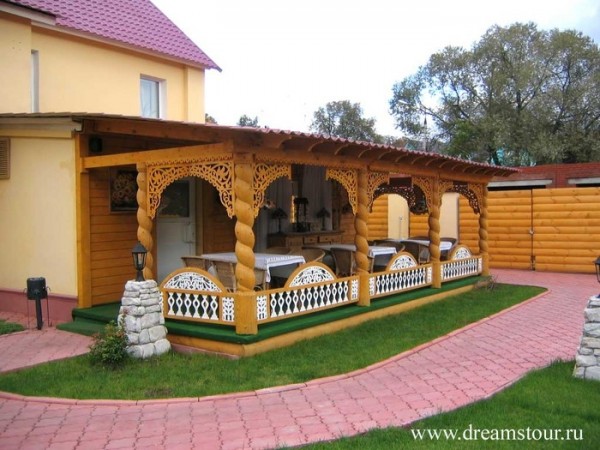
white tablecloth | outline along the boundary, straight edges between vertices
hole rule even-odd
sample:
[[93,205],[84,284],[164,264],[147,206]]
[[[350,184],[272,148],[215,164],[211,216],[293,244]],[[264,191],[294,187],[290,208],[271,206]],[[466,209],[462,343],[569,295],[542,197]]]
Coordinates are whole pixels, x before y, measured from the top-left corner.
[[[305,258],[300,255],[284,255],[261,253],[255,253],[255,269],[266,271],[266,281],[270,283],[270,269],[276,267],[294,265],[298,266],[305,263]],[[225,252],[221,253],[212,253],[199,255],[202,258],[209,261],[217,261],[237,263],[235,252]]]
[[[394,255],[397,251],[395,247],[381,246],[369,246],[369,251],[368,256],[373,257],[385,255]],[[329,251],[333,248],[339,248],[352,251],[356,251],[356,244],[317,244],[315,245],[311,245],[311,247],[315,247],[323,249]]]
[[[404,240],[403,240],[398,241],[402,243],[405,242],[411,242],[419,244],[424,246],[429,247],[431,241],[427,240],[410,239],[406,239]],[[439,247],[441,251],[443,251],[450,250],[452,246],[452,243],[447,241],[441,241]]]

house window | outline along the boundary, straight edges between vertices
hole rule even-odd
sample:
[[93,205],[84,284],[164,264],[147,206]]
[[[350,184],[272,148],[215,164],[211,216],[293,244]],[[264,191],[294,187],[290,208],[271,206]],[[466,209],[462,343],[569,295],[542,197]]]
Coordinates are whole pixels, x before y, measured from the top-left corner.
[[155,78],[147,77],[142,76],[140,80],[140,91],[141,113],[141,117],[155,118],[159,118],[163,117],[163,108],[164,80],[160,80]]
[[31,112],[35,113],[40,111],[39,106],[39,52],[36,50],[31,50],[31,78],[30,82],[31,102]]
[[0,179],[10,179],[10,140],[7,138],[0,138]]

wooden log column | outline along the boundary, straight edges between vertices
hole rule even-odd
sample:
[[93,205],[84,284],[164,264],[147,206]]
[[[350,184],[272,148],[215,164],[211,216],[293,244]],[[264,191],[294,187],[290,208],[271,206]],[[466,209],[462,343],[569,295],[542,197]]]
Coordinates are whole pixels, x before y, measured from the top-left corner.
[[154,260],[152,251],[154,244],[152,234],[153,223],[148,214],[147,191],[147,168],[145,163],[138,163],[137,168],[138,174],[136,179],[138,188],[136,196],[138,205],[137,216],[138,227],[137,232],[137,240],[147,249],[146,264],[143,273],[145,280],[154,280]]
[[479,250],[482,257],[482,276],[490,276],[489,263],[488,234],[488,193],[487,186],[483,186],[481,198],[479,199],[480,203],[479,228]]
[[236,330],[237,334],[254,334],[258,333],[257,318],[256,294],[254,288],[256,282],[254,269],[255,263],[254,247],[255,243],[255,238],[253,230],[254,216],[254,204],[253,167],[252,162],[244,159],[236,161],[234,165],[234,192],[235,196],[234,211],[236,218],[235,230],[236,240],[235,250],[237,261],[235,271],[238,292],[235,304]]
[[433,179],[433,185],[428,200],[431,204],[428,204],[429,213],[428,220],[429,232],[428,234],[430,242],[429,251],[430,249],[430,261],[432,264],[432,288],[441,288],[442,283],[441,274],[441,267],[440,258],[441,254],[440,249],[440,244],[441,240],[440,235],[440,214],[441,200],[440,183],[438,178]]
[[358,172],[357,187],[357,212],[355,218],[355,228],[356,232],[355,237],[357,267],[360,280],[360,288],[358,305],[363,306],[370,306],[369,281],[369,263],[368,254],[369,250],[368,237],[368,227],[367,225],[369,213],[368,208],[369,199],[368,194],[368,173],[365,169]]

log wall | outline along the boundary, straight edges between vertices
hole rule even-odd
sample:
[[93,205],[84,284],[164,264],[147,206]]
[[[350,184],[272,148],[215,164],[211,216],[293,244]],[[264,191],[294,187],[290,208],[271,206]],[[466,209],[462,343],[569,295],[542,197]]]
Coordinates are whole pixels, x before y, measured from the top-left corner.
[[96,305],[118,301],[121,299],[126,281],[135,278],[131,252],[137,241],[137,223],[136,212],[118,213],[111,213],[109,201],[109,169],[90,171],[90,257],[92,304]]
[[369,231],[369,240],[388,238],[388,195],[384,195],[377,198],[373,203],[367,224]]
[[[489,193],[488,212],[490,266],[500,268],[531,269],[546,271],[591,273],[595,271],[593,263],[600,253],[600,188],[567,188],[503,191],[493,191]],[[478,216],[473,213],[465,198],[460,198],[460,241],[476,251],[478,247]]]

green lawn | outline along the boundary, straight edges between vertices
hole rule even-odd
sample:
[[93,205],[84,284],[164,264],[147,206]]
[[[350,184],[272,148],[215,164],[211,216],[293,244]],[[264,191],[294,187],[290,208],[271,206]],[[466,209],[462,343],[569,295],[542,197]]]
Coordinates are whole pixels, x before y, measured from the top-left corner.
[[24,329],[22,325],[15,323],[8,322],[4,320],[0,319],[0,335],[16,332],[25,330]]
[[[392,428],[377,430],[355,437],[303,447],[303,450],[370,449],[516,449],[522,448],[596,450],[600,445],[600,382],[572,378],[574,361],[554,364],[548,368],[530,373],[516,384],[487,400],[472,404],[452,412],[437,415],[415,423],[410,428]],[[455,438],[451,437],[452,433],[457,433]]]
[[130,361],[121,370],[111,370],[91,365],[87,356],[46,364],[0,376],[0,390],[30,395],[63,397],[85,399],[142,399],[172,397],[192,397],[251,390],[307,381],[316,378],[349,372],[385,359],[488,316],[543,292],[543,288],[497,284],[493,290],[477,289],[397,315],[375,320],[332,334],[301,342],[289,347],[238,360],[230,360],[215,356],[172,354],[144,361]]

